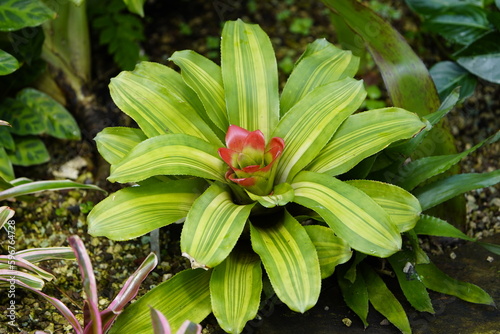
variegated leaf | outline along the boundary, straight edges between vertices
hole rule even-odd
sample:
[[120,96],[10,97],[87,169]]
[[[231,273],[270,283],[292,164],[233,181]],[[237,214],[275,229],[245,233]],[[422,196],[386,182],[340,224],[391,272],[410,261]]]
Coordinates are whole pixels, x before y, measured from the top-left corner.
[[268,221],[250,225],[252,246],[255,251],[261,258],[274,290],[279,298],[292,310],[303,313],[315,305],[319,297],[321,282],[321,275],[318,257],[315,247],[304,228],[285,210],[281,216],[269,216],[279,219],[275,221]]
[[204,106],[209,117],[218,128],[225,132],[229,126],[227,114],[222,75],[220,67],[210,60],[191,50],[176,51],[170,58],[173,62],[181,68],[181,75],[184,80],[197,94]]
[[417,115],[399,108],[383,108],[359,113],[351,116],[343,123],[327,145],[322,149],[320,153],[311,163],[307,168],[308,170],[333,176],[345,173],[361,161],[385,148],[393,142],[412,137],[425,127],[425,123],[423,123]]
[[241,333],[247,321],[252,320],[257,314],[259,308],[262,285],[262,275],[261,262],[257,254],[245,252],[235,249],[221,264],[214,268],[210,282],[211,297],[213,312],[221,328],[228,333]]
[[222,33],[221,50],[221,64],[229,123],[241,127],[250,131],[261,130],[268,140],[279,119],[279,105],[277,65],[273,49],[268,36],[258,25],[246,24],[240,20],[226,22]]
[[246,205],[238,205],[233,203],[231,195],[226,186],[215,183],[194,202],[186,218],[181,236],[181,248],[183,255],[189,258],[193,268],[212,268],[221,263],[229,254],[233,248],[241,234],[248,218],[250,211],[254,204]]
[[392,222],[397,226],[399,232],[405,232],[413,228],[420,218],[420,214],[422,210],[419,201],[411,194],[402,188],[386,183],[368,180],[353,180],[351,181],[346,181],[347,184],[354,186],[361,190],[369,196],[387,212],[391,218]]
[[292,185],[295,191],[295,202],[319,213],[338,236],[348,242],[351,247],[363,253],[380,257],[390,256],[401,248],[402,240],[397,228],[388,215],[377,203],[362,191],[348,184],[326,175],[303,171],[294,178]]
[[212,311],[210,299],[209,282],[212,272],[199,269],[192,270],[190,269],[179,273],[168,280],[162,283],[125,309],[118,317],[108,333],[113,334],[132,333],[153,334],[153,329],[151,325],[150,310],[150,306],[158,310],[167,318],[173,332],[177,331],[186,319],[196,323],[200,322]]
[[304,227],[315,247],[317,252],[321,271],[321,278],[323,279],[332,275],[337,265],[347,262],[352,257],[352,252],[347,242],[335,235],[332,229],[318,225],[309,225]]
[[345,119],[357,109],[366,96],[362,82],[348,78],[321,86],[312,91],[290,109],[280,121],[272,136],[284,138],[285,148],[278,165],[276,177],[276,183],[290,182],[296,174],[311,162],[328,142],[332,136]]
[[218,147],[205,141],[195,137],[183,134],[168,134],[154,137],[142,142],[133,148],[129,154],[121,161],[115,165],[108,179],[113,182],[117,181],[122,183],[127,182],[135,182],[140,181],[152,176],[161,175],[190,175],[214,180],[225,181],[224,177],[227,167],[217,154]]
[[124,188],[106,198],[94,207],[87,218],[88,228],[88,233],[94,236],[105,236],[113,240],[126,240],[143,235],[155,229],[172,223],[186,216],[196,198],[202,193],[206,183],[201,179],[182,180],[163,182],[141,186]]
[[[201,117],[191,103],[186,102],[189,96],[180,95],[183,94],[171,87],[158,82],[161,78],[153,77],[144,77],[142,70],[140,73],[130,72],[122,72],[116,77],[111,80],[110,89],[111,95],[114,101],[120,109],[134,119],[148,137],[152,137],[168,133],[181,133],[191,135],[202,139],[212,143],[218,146],[222,146],[222,142],[214,133]],[[185,85],[179,74],[172,70],[179,78],[180,82]],[[195,99],[198,99],[192,90],[191,92]]]
[[287,81],[282,93],[280,103],[280,112],[282,116],[294,105],[315,88],[347,77],[352,77],[356,74],[359,64],[359,58],[352,55],[351,51],[345,51],[338,48],[324,40],[318,40],[311,44],[317,44],[317,47],[308,48],[308,50],[315,49],[321,47],[321,49],[301,57]]
[[44,163],[50,161],[50,156],[44,143],[39,138],[35,137],[25,136],[27,137],[16,137],[15,141],[16,147],[15,151],[7,153],[10,160],[13,165],[30,166]]
[[101,156],[109,163],[113,165],[119,162],[139,143],[147,139],[147,136],[139,129],[123,127],[107,127],[97,134],[94,139],[96,142],[97,148]]

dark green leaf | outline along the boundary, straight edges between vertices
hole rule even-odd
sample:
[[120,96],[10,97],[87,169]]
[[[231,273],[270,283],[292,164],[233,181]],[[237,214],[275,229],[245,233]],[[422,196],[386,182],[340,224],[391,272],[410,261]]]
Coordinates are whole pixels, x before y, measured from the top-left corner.
[[429,263],[430,264],[417,264],[415,268],[420,279],[426,287],[432,290],[443,293],[455,296],[469,302],[490,305],[496,305],[490,295],[476,285],[456,280],[450,277],[441,271],[433,264]]
[[442,101],[450,94],[453,89],[460,86],[460,99],[464,100],[471,96],[474,92],[477,82],[473,75],[462,67],[451,61],[443,61],[436,64],[430,69],[430,73],[438,91],[439,96]]
[[500,84],[500,43],[497,42],[500,40],[500,32],[494,32],[484,36],[468,46],[466,49],[462,50],[456,55],[457,59],[457,63],[469,71],[485,80],[498,84]]
[[431,31],[439,34],[452,43],[456,43],[462,45],[467,45],[473,42],[491,30],[492,28],[488,21],[486,13],[482,8],[472,5],[459,5],[448,8],[445,12],[435,15],[434,15],[424,22],[424,26],[428,28]]
[[46,130],[46,126],[42,116],[22,101],[16,99],[6,98],[0,106],[0,119],[4,120],[10,123],[12,127],[10,129],[13,134],[22,135],[30,135],[41,134]]
[[14,179],[14,173],[11,161],[6,152],[4,148],[0,146],[0,175],[3,179],[8,181]]
[[469,237],[452,225],[445,221],[441,219],[427,215],[422,215],[420,219],[414,229],[417,234],[429,235],[445,237],[459,238],[465,240],[472,241],[476,240],[473,238]]
[[8,153],[10,159],[12,164],[16,165],[27,166],[35,165],[44,163],[50,160],[49,154],[44,144],[40,139],[33,137],[19,137],[15,139],[16,144],[16,148],[14,153]]
[[368,293],[366,285],[364,279],[362,275],[356,275],[354,282],[349,281],[345,276],[346,272],[347,266],[341,266],[337,271],[337,278],[344,300],[348,306],[350,308],[359,316],[363,323],[366,329],[368,325],[367,318],[369,307]]
[[25,27],[33,27],[39,25],[48,20],[55,18],[56,14],[40,0],[5,0],[0,3],[0,31],[9,31],[18,30]]
[[32,88],[25,88],[17,94],[17,99],[21,101],[35,112],[41,116],[46,126],[46,133],[57,138],[79,140],[81,137],[80,131],[78,125],[72,115],[60,104],[48,95]]
[[471,190],[490,186],[500,182],[500,169],[494,171],[480,174],[474,173],[455,175],[449,177],[432,183],[416,189],[414,194],[419,200],[424,211],[458,195]]
[[4,147],[6,149],[11,150],[11,151],[15,149],[15,143],[13,138],[8,127],[1,126],[0,129],[0,147]]
[[424,284],[418,280],[418,278],[415,274],[411,274],[414,269],[414,257],[412,253],[408,251],[401,251],[388,258],[388,260],[394,271],[399,282],[401,288],[406,298],[415,309],[420,312],[424,312],[435,313],[427,290]]
[[483,6],[483,0],[405,0],[408,6],[414,11],[419,14],[424,16],[428,15],[432,15],[440,12],[445,11],[458,5],[463,5],[467,4],[474,5],[479,7]]

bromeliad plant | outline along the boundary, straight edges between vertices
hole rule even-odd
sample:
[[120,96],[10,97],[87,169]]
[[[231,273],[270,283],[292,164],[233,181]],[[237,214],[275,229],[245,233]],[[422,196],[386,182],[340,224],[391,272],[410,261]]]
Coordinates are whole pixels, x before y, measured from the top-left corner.
[[[127,321],[127,316],[119,318],[112,332],[148,330],[148,304],[164,312],[176,329],[186,317],[197,323],[213,311],[223,329],[233,333],[241,332],[246,322],[255,317],[259,304],[263,278],[261,263],[278,297],[293,310],[303,312],[316,304],[320,291],[321,279],[332,275],[336,265],[349,260],[353,250],[379,257],[388,257],[401,249],[402,239],[400,233],[413,228],[418,220],[421,209],[417,199],[399,187],[375,181],[343,182],[333,176],[347,172],[361,161],[397,141],[413,137],[429,125],[415,114],[399,108],[385,108],[354,114],[366,96],[362,82],[354,79],[358,64],[357,58],[321,39],[307,46],[279,97],[276,60],[268,37],[259,27],[238,21],[225,24],[221,44],[221,67],[192,51],[175,52],[170,59],[182,69],[180,74],[160,64],[142,62],[131,72],[123,72],[111,81],[110,90],[115,103],[138,123],[140,129],[122,128],[106,128],[96,138],[99,151],[112,165],[109,180],[125,183],[136,182],[139,186],[122,189],[98,204],[88,216],[90,234],[118,240],[133,238],[186,217],[181,237],[181,250],[196,269],[183,272],[156,288],[129,309],[135,314],[133,322]],[[158,297],[182,289],[184,308],[170,307],[174,301]],[[306,226],[300,222],[313,217],[315,222]]]

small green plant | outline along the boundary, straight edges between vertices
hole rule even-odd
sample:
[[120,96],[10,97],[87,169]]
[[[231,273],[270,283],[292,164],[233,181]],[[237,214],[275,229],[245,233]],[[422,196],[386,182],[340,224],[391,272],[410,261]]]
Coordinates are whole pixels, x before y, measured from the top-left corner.
[[436,84],[440,96],[442,100],[456,87],[461,86],[460,98],[464,99],[472,95],[476,85],[476,80],[475,76],[500,85],[500,49],[498,41],[500,37],[500,2],[468,0],[464,1],[440,1],[428,0],[424,1],[414,0],[406,0],[407,5],[423,19],[423,28],[434,34],[438,34],[454,47],[455,52],[448,57],[452,60],[446,60],[438,63],[431,68],[430,72]]
[[298,34],[307,35],[308,35],[312,26],[314,22],[312,18],[307,17],[303,17],[305,18],[294,18],[291,23],[290,28],[290,32]]
[[107,0],[105,1],[90,1],[89,5],[92,27],[99,33],[99,44],[108,46],[108,53],[112,55],[115,62],[120,68],[125,70],[132,69],[139,60],[140,56],[140,49],[139,42],[144,40],[143,24],[140,18],[126,10],[124,1],[120,0]]
[[[414,172],[398,176],[398,186],[365,178],[378,172],[389,173],[386,155],[395,155],[403,161],[424,139],[437,122],[452,108],[454,102],[447,101],[439,110],[423,118],[401,108],[382,108],[354,114],[367,96],[362,82],[354,79],[359,60],[348,51],[341,51],[323,39],[309,45],[297,62],[282,92],[278,95],[277,65],[269,38],[259,27],[239,20],[225,23],[221,41],[221,67],[191,50],[173,53],[171,60],[181,68],[181,74],[159,64],[143,62],[132,72],[123,72],[110,83],[111,94],[116,104],[136,121],[141,129],[107,128],[96,136],[98,150],[112,166],[109,181],[136,182],[138,186],[120,190],[95,206],[88,217],[89,233],[117,240],[130,239],[185,218],[181,239],[181,251],[191,262],[193,269],[182,272],[157,287],[134,304],[118,318],[112,334],[125,330],[146,331],[149,321],[149,304],[165,313],[169,319],[184,318],[199,322],[212,311],[224,330],[231,333],[241,333],[246,322],[256,316],[263,283],[262,265],[278,298],[295,311],[304,312],[316,303],[322,279],[336,272],[347,302],[365,323],[368,302],[405,333],[412,331],[402,307],[364,258],[369,256],[388,258],[396,271],[401,259],[415,264],[422,276],[415,284],[421,293],[417,298],[431,311],[427,288],[440,289],[442,284],[422,277],[439,277],[443,285],[454,286],[447,292],[477,303],[492,304],[492,297],[476,286],[448,279],[421,254],[414,228],[420,233],[451,233],[454,227],[429,215],[421,216],[422,211],[466,190],[453,180],[416,187],[449,168],[470,151],[460,155],[415,161]],[[498,183],[499,171],[478,176],[475,187]],[[165,299],[174,293],[183,307]],[[358,289],[364,298],[351,299],[353,289]],[[460,293],[465,286],[471,292],[469,296]],[[476,146],[497,140],[498,135]],[[436,191],[439,187],[449,188],[446,193]],[[436,232],[442,224],[448,232]],[[173,321],[173,327],[178,328],[181,322]],[[463,181],[477,176],[464,175]]]

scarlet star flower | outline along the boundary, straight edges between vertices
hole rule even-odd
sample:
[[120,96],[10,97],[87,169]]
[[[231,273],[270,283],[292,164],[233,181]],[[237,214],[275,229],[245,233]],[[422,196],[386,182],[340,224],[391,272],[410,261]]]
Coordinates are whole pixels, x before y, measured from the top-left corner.
[[283,151],[285,145],[283,139],[278,137],[272,138],[266,147],[264,134],[260,130],[250,131],[235,125],[230,125],[225,139],[227,148],[219,148],[218,152],[221,158],[228,164],[230,168],[226,174],[226,179],[236,183],[250,192],[257,195],[263,196],[268,195],[272,192],[277,162]]

